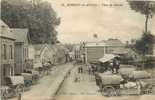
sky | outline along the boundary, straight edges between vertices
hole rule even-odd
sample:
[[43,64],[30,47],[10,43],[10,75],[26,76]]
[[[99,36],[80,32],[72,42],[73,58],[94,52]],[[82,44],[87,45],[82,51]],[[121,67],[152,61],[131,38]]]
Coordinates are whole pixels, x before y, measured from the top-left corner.
[[[132,39],[136,39],[140,38],[144,29],[145,16],[133,10],[131,10],[126,0],[45,0],[52,4],[52,8],[56,11],[57,15],[57,16],[61,18],[61,23],[56,29],[58,32],[58,40],[64,43],[77,43],[85,41],[94,41],[99,40],[97,41],[105,40],[109,38],[117,38],[124,42],[126,41],[130,41]],[[155,36],[155,17],[151,19],[150,19],[148,24],[148,28]],[[108,4],[122,4],[118,6],[105,6]],[[92,5],[86,6],[82,6],[82,4],[97,4],[97,6]],[[95,39],[93,36],[93,34],[97,34],[99,38]],[[73,6],[66,6],[68,4],[77,4]],[[63,6],[64,3],[65,6]]]

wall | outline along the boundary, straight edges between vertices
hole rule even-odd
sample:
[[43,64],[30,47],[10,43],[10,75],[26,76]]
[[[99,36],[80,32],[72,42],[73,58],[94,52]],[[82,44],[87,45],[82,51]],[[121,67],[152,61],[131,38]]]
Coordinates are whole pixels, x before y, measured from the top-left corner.
[[23,72],[26,66],[26,62],[28,59],[28,45],[24,43],[18,42],[19,43],[15,43],[15,74],[19,74]]
[[22,70],[23,62],[23,44],[21,43],[15,43],[15,74],[20,74],[21,73],[23,69]]
[[153,54],[155,57],[155,45],[154,43],[153,50]]
[[91,62],[96,61],[100,58],[104,56],[104,52],[105,48],[103,47],[87,47],[86,50],[86,57],[87,61],[85,62]]
[[125,47],[123,46],[106,46],[105,52],[107,53],[105,54],[111,54],[117,49],[123,49]]
[[[0,41],[1,46],[0,44],[1,48],[1,52],[0,53],[1,53],[0,57],[1,61],[0,60],[1,67],[0,65],[1,69],[1,74],[0,72],[1,76],[1,79],[2,85],[5,84],[4,81],[4,77],[9,76],[14,74],[14,70],[13,72],[14,68],[14,40],[5,38],[1,38],[0,36],[1,43]],[[7,45],[6,46],[6,59],[4,59],[4,55],[3,44]],[[11,59],[11,55],[10,51],[11,49],[10,48],[10,44],[12,47],[12,57]]]

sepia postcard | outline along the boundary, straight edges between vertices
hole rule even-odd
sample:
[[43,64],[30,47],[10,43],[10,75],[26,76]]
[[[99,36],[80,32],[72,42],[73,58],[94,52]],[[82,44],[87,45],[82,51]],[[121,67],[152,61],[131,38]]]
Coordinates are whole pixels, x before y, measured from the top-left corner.
[[0,100],[155,100],[155,0],[0,0],[1,5],[0,33]]

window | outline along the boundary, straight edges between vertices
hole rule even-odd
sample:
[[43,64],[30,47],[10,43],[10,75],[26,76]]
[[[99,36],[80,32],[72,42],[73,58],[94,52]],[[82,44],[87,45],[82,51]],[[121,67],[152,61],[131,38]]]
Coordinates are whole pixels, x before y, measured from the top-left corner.
[[23,57],[24,59],[25,55],[24,49],[25,50],[23,47]]
[[28,56],[28,47],[27,49],[27,58]]
[[13,47],[14,46],[10,45],[10,59],[13,59]]
[[3,59],[6,60],[7,58],[7,52],[6,49],[7,51],[6,45],[7,44],[3,44]]
[[26,58],[26,52],[27,54],[26,49],[26,47],[24,53],[25,51],[25,55],[24,55]]

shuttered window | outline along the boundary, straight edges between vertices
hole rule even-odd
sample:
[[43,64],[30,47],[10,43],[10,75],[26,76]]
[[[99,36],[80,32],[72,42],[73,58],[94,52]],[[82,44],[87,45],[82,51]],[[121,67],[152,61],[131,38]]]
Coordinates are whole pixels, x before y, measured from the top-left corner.
[[7,50],[6,52],[7,49],[6,44],[3,44],[3,59],[6,60],[7,58]]

